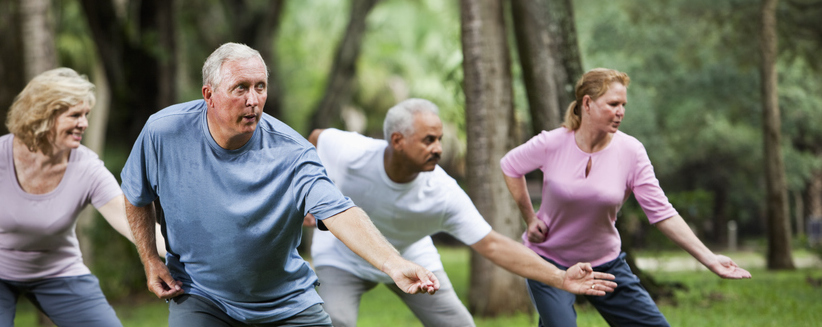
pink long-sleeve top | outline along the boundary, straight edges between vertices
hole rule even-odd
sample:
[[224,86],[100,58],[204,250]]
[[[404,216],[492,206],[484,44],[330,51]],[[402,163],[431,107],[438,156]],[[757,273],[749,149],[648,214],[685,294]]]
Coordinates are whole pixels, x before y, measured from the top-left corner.
[[[544,131],[506,154],[501,160],[501,167],[505,175],[518,178],[536,169],[543,170],[542,202],[536,216],[548,226],[547,238],[542,243],[532,243],[528,241],[527,235],[523,235],[524,244],[539,254],[565,266],[570,266],[579,262],[590,262],[594,267],[618,258],[621,242],[615,223],[618,211],[632,192],[651,223],[654,224],[677,214],[660,187],[644,147],[637,139],[619,131],[615,134],[607,147],[595,153],[585,153],[576,144],[573,132],[562,127],[549,131]],[[585,171],[590,158],[591,168],[587,177]]]

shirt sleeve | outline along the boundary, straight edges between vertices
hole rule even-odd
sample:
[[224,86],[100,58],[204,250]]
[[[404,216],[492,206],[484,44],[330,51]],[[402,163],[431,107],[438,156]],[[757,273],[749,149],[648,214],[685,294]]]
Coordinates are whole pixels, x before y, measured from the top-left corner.
[[677,214],[677,212],[668,200],[660,186],[659,182],[655,176],[653,167],[644,147],[640,144],[636,152],[636,161],[635,168],[632,180],[632,192],[652,225],[658,222],[671,217]]
[[525,143],[509,151],[500,161],[500,166],[504,174],[510,177],[519,178],[530,172],[542,167],[548,144],[547,139],[548,132],[544,131],[533,137]]
[[450,195],[446,205],[444,227],[445,231],[468,246],[472,245],[479,241],[491,232],[492,228],[482,216],[474,205],[469,196],[455,182],[449,187],[449,191],[445,193]]
[[140,133],[121,172],[122,190],[129,202],[136,207],[142,207],[148,205],[158,197],[156,192],[157,180],[158,157],[152,141],[152,137],[148,123]]
[[335,215],[354,206],[353,201],[343,195],[334,184],[328,176],[314,147],[309,147],[304,150],[302,154],[295,164],[293,183],[291,187],[295,190],[297,205],[305,216],[309,213],[314,215],[316,219],[322,220]]
[[347,167],[351,161],[358,157],[376,141],[378,141],[355,132],[342,131],[334,128],[330,128],[323,131],[319,136],[317,142],[317,151],[320,159],[328,171],[333,181],[337,172],[337,167]]
[[121,195],[122,191],[114,176],[104,165],[100,159],[94,161],[90,170],[92,182],[90,193],[91,204],[96,208],[98,208],[104,205],[117,196]]

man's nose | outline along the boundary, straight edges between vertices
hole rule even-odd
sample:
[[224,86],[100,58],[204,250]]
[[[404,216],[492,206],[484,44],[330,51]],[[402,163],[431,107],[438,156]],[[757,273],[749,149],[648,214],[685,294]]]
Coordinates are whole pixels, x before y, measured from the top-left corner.
[[442,144],[441,140],[437,140],[434,144],[434,146],[432,150],[432,153],[441,154],[442,152]]
[[247,106],[254,107],[259,106],[260,102],[260,97],[261,95],[256,92],[247,92],[246,104]]

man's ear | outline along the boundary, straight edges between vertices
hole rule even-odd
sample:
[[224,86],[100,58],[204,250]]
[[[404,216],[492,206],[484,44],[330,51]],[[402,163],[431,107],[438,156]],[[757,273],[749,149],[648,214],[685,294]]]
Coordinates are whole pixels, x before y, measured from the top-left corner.
[[204,85],[202,88],[202,94],[204,99],[209,107],[213,107],[211,102],[212,100],[213,92],[213,88],[209,85]]
[[395,132],[391,134],[390,141],[390,145],[391,145],[393,149],[397,149],[401,144],[403,142],[404,138],[403,134],[398,132]]

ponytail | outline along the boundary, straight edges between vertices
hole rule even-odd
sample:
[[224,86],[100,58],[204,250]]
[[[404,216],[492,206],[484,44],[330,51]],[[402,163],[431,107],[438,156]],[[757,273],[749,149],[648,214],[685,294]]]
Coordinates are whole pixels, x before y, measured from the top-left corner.
[[581,109],[576,100],[569,105],[566,111],[564,121],[561,126],[569,130],[576,130],[580,127],[581,123]]

